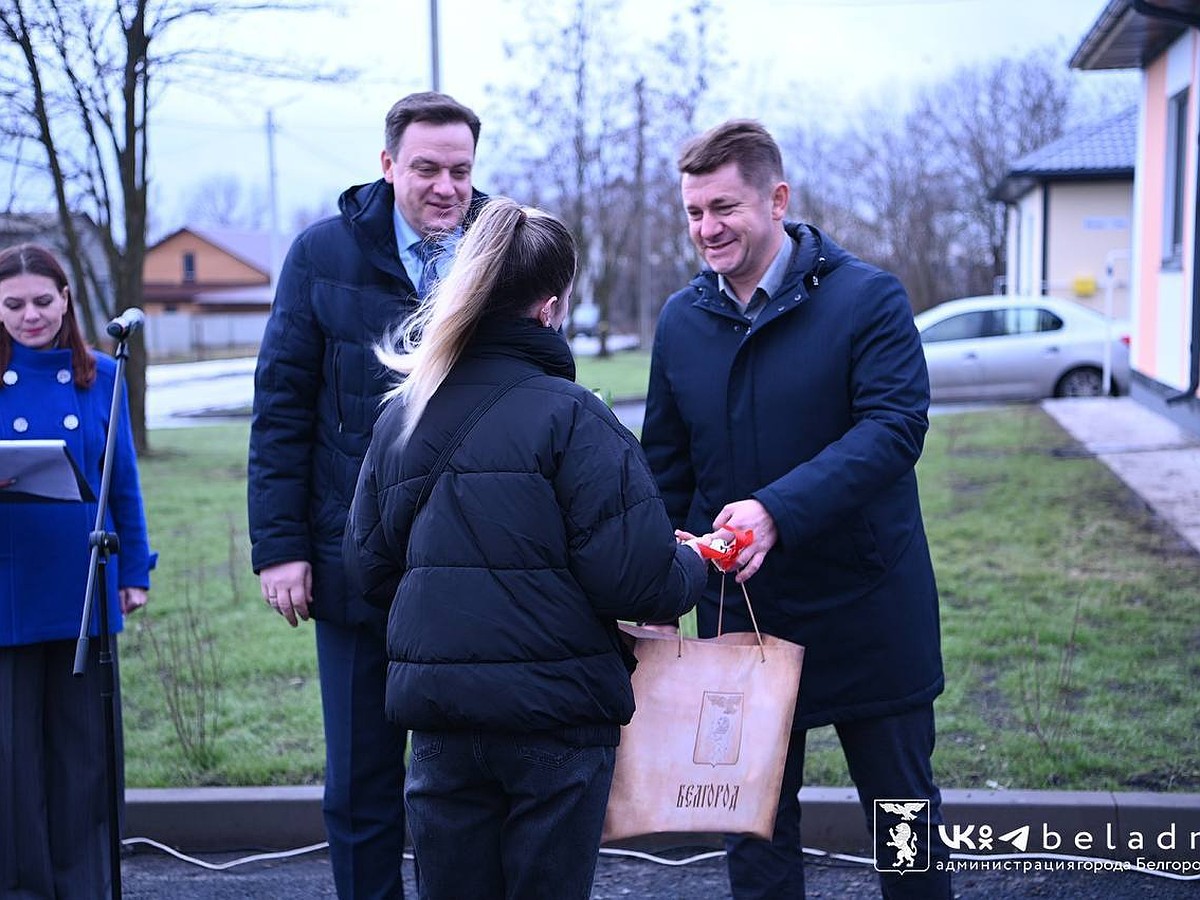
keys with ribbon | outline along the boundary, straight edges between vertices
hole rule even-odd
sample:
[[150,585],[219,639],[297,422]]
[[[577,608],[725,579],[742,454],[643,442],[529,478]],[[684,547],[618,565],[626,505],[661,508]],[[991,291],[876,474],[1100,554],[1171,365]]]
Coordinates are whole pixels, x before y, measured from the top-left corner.
[[717,538],[708,545],[700,544],[699,548],[702,558],[710,560],[717,569],[724,573],[728,573],[736,566],[737,558],[741,551],[754,542],[754,536],[753,531],[749,529],[744,530],[725,528],[733,534],[732,539],[728,540]]

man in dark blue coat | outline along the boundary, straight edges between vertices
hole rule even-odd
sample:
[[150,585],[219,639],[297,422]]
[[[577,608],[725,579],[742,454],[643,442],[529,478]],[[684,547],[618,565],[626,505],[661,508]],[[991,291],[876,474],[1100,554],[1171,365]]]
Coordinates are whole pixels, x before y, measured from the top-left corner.
[[[681,186],[691,239],[709,267],[667,301],[659,320],[653,352],[642,442],[674,523],[699,535],[724,527],[754,530],[754,542],[740,553],[737,582],[745,582],[761,629],[807,647],[773,841],[730,836],[726,843],[732,894],[737,898],[798,898],[804,895],[799,794],[807,728],[834,724],[875,843],[884,897],[949,898],[948,853],[938,833],[941,798],[930,767],[934,744],[933,700],[943,689],[936,585],[923,526],[914,469],[928,425],[929,388],[924,356],[905,291],[896,277],[856,259],[812,226],[784,222],[789,196],[778,145],[759,123],[735,119],[691,140],[680,155]],[[716,634],[721,576],[713,574],[698,613],[702,637]],[[723,630],[751,629],[744,602],[725,603]],[[875,801],[916,803],[904,822]]]
[[341,214],[313,224],[295,240],[284,263],[258,360],[249,454],[248,500],[253,563],[265,600],[293,626],[314,617],[326,742],[325,820],[335,881],[341,899],[402,898],[404,732],[386,720],[384,709],[386,658],[383,614],[347,594],[341,556],[342,537],[358,474],[383,397],[395,381],[372,352],[387,330],[400,325],[450,256],[469,214],[481,201],[470,180],[481,122],[471,110],[441,93],[419,93],[400,99],[387,114],[381,180],[347,189],[338,201]]

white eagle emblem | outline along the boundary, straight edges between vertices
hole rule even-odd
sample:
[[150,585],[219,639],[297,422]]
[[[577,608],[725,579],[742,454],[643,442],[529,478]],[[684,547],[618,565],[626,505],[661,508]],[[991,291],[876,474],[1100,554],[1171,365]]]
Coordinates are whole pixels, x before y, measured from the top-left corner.
[[925,806],[924,802],[897,803],[881,802],[880,807],[887,812],[897,815],[904,821],[913,821],[917,813]]

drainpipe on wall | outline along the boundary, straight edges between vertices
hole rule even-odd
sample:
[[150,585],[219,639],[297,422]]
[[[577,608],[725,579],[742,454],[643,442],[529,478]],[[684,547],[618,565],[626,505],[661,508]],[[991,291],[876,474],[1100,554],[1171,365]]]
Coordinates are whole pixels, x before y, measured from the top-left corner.
[[[1189,385],[1183,391],[1166,398],[1166,404],[1175,404],[1191,399],[1196,399],[1197,392],[1200,388],[1200,277],[1197,277],[1197,269],[1200,264],[1200,203],[1194,194],[1193,252],[1191,277],[1192,290],[1191,331],[1189,353]],[[1197,167],[1195,184],[1200,188],[1200,140],[1197,142]]]
[[1040,284],[1038,293],[1044,296],[1049,295],[1049,256],[1050,244],[1049,240],[1050,224],[1050,195],[1051,187],[1049,181],[1042,180],[1041,184],[1042,196],[1042,213]]
[[[1174,404],[1189,400],[1195,400],[1197,392],[1200,388],[1200,280],[1197,276],[1197,269],[1200,265],[1200,203],[1195,193],[1193,197],[1194,213],[1192,270],[1192,297],[1191,332],[1189,352],[1189,385],[1184,391],[1166,398],[1166,404]],[[1132,8],[1137,13],[1148,17],[1166,20],[1194,28],[1200,28],[1200,16],[1153,5],[1143,0],[1133,0]],[[1197,149],[1197,166],[1195,186],[1200,190],[1200,140]]]

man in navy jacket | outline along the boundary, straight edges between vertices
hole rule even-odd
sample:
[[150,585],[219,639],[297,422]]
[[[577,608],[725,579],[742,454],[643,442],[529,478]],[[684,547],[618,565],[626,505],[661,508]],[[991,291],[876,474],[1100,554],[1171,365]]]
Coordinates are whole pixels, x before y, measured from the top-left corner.
[[[692,240],[709,268],[668,299],[657,325],[642,441],[672,519],[682,529],[699,535],[724,527],[754,530],[754,542],[740,553],[737,581],[746,583],[761,629],[807,647],[773,841],[727,837],[731,889],[736,899],[804,897],[799,801],[807,729],[832,723],[836,729],[875,842],[884,897],[949,898],[948,853],[938,834],[941,798],[930,767],[934,741],[933,699],[943,690],[937,592],[919,505],[915,468],[928,424],[929,387],[924,357],[906,294],[898,279],[853,257],[812,226],[784,222],[789,196],[778,145],[759,123],[735,119],[689,141],[679,159],[682,195]],[[698,613],[702,636],[716,634],[720,576],[713,574]],[[918,803],[902,831],[889,831],[893,814],[875,807],[880,799]],[[724,631],[752,628],[743,602],[725,603]],[[916,854],[897,854],[895,835],[916,836]]]
[[313,224],[295,240],[284,263],[258,360],[249,455],[248,500],[253,563],[265,601],[295,627],[300,619],[314,618],[326,740],[326,781],[323,807],[336,888],[341,898],[402,898],[401,862],[405,838],[403,796],[405,733],[384,716],[386,654],[383,613],[348,595],[341,558],[342,537],[359,470],[392,375],[374,357],[373,346],[417,307],[417,287],[426,284],[449,255],[470,211],[481,201],[470,181],[481,122],[472,111],[444,94],[413,93],[397,102],[387,114],[381,180],[347,189],[339,199],[340,214]]

